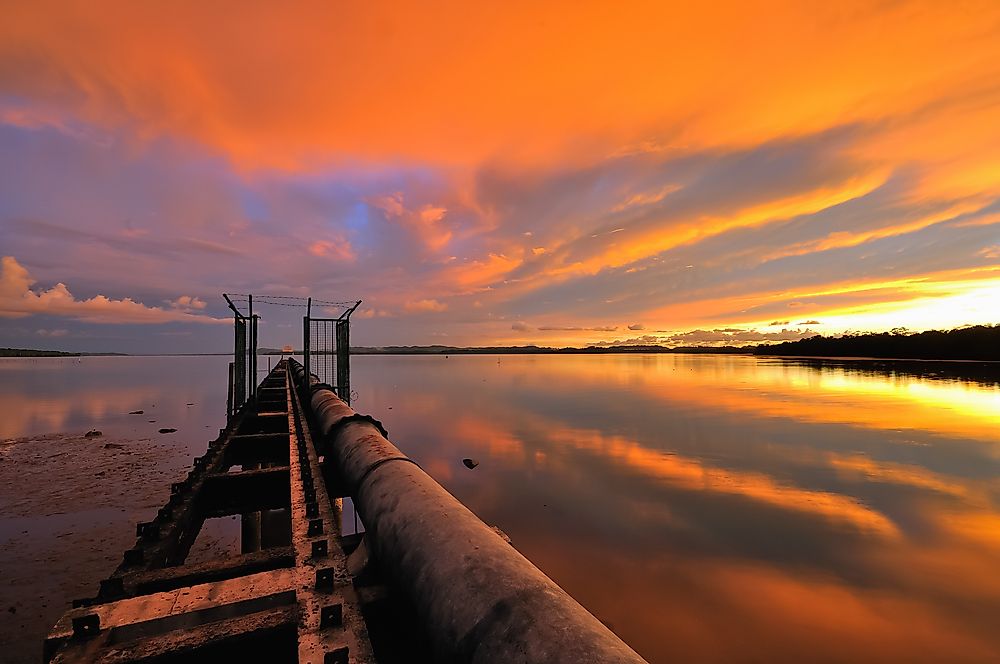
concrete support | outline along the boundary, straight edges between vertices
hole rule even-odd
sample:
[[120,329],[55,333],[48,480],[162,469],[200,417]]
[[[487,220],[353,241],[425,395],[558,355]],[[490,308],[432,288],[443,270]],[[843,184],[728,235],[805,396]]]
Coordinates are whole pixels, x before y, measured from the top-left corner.
[[255,552],[261,550],[261,511],[240,514],[241,530],[241,553],[244,554]]

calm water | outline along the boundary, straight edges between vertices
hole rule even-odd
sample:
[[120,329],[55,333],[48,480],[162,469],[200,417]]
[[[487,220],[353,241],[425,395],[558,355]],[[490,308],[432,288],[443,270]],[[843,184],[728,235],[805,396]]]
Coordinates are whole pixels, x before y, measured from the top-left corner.
[[[395,443],[488,523],[507,532],[515,546],[652,662],[812,661],[999,661],[1000,653],[1000,388],[991,380],[958,378],[935,365],[889,369],[846,363],[811,363],[742,357],[621,355],[617,356],[547,356],[357,357],[353,361],[356,408],[382,419]],[[224,422],[226,357],[0,360],[0,440],[96,427],[111,436],[148,441],[166,454],[153,505],[166,498],[167,486]],[[146,504],[104,504],[112,564],[132,537],[135,518],[149,517]],[[58,521],[18,547],[45,556],[75,515],[72,507],[36,518]],[[0,538],[17,538],[28,518],[7,486],[0,495]],[[48,591],[49,614],[58,615],[77,587],[69,583]],[[13,552],[0,547],[0,572],[20,563]],[[82,580],[85,595],[113,564]],[[466,470],[462,457],[478,458],[480,467]],[[172,437],[154,433],[159,426],[177,427]]]

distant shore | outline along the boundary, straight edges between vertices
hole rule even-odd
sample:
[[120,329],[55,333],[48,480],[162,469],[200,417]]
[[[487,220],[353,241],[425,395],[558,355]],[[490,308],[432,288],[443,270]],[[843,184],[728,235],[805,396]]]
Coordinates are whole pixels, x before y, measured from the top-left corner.
[[848,334],[837,337],[825,337],[820,335],[795,341],[756,347],[750,351],[756,355],[894,359],[937,360],[1000,361],[1000,325],[981,325],[942,331],[935,330],[916,333],[910,333],[903,329],[882,333]]
[[0,348],[0,357],[23,357],[27,358],[38,357],[71,357],[94,356],[124,356],[128,354],[111,352],[103,353],[79,352],[69,352],[50,350],[22,349],[12,348]]
[[[820,335],[785,343],[736,346],[699,346],[671,347],[656,345],[618,345],[557,348],[533,345],[513,346],[458,347],[441,345],[415,346],[351,347],[351,355],[524,355],[547,354],[734,354],[768,356],[855,359],[978,361],[1000,362],[1000,325],[981,325],[950,330],[912,333],[903,330],[881,333],[849,334],[827,337]],[[133,355],[124,353],[87,353],[24,349],[0,348],[0,357],[64,357]],[[273,348],[259,348],[258,355],[302,355],[302,350],[285,351]],[[229,351],[212,353],[136,353],[146,356],[230,355]]]

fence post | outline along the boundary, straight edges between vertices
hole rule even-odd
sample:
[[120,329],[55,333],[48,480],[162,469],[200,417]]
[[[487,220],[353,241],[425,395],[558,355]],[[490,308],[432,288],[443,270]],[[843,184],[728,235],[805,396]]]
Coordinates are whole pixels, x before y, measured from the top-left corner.
[[249,388],[252,400],[256,398],[257,380],[258,380],[257,369],[257,344],[258,316],[251,315],[250,321],[251,325],[250,361],[251,369],[250,368],[251,378]]
[[308,385],[311,370],[310,351],[310,318],[308,315],[303,318],[303,353],[306,385]]
[[235,327],[236,329],[236,338],[234,360],[236,362],[235,373],[234,404],[234,409],[239,410],[247,400],[247,330],[246,319],[237,319]]
[[336,364],[338,395],[342,400],[349,404],[351,391],[350,384],[350,337],[349,333],[350,325],[349,319],[336,321],[335,329],[336,339]]
[[234,375],[234,362],[228,362],[228,383],[227,406],[227,420],[232,418],[233,414]]

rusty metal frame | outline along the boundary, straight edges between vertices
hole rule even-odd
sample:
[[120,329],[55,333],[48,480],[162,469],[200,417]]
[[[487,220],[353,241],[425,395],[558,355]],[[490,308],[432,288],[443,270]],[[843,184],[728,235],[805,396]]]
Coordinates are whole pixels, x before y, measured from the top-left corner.
[[[309,298],[307,313],[303,320],[303,357],[307,375],[316,374],[321,381],[332,386],[340,398],[349,404],[351,400],[350,367],[350,317],[362,303],[361,299],[335,318],[316,318],[311,316],[311,298]],[[323,351],[318,355],[317,350]]]
[[256,398],[258,335],[258,316],[253,313],[253,295],[247,295],[249,314],[244,315],[225,292],[223,296],[234,315],[234,342],[233,361],[230,365],[229,374],[229,391],[227,401],[227,418],[233,418],[246,402],[251,401]]
[[[101,583],[96,597],[77,601],[52,629],[45,645],[45,662],[64,662],[223,659],[242,653],[249,662],[261,657],[300,662],[375,662],[364,617],[347,568],[347,556],[341,542],[341,499],[328,489],[308,424],[290,378],[287,361],[283,359],[263,381],[256,394],[195,462],[186,479],[172,486],[170,499],[151,521],[138,524],[136,545],[126,551],[118,568]],[[184,564],[206,517],[252,513],[277,507],[289,513],[290,545],[250,551],[206,563]]]

